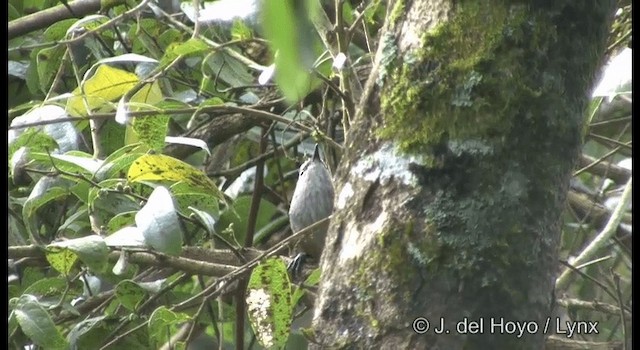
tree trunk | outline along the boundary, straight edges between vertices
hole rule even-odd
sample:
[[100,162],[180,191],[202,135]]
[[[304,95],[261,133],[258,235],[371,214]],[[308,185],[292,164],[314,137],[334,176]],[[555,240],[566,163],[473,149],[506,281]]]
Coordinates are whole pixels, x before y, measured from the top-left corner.
[[[314,318],[315,346],[345,348],[422,349],[543,349],[544,329],[552,307],[561,215],[572,169],[580,150],[583,117],[590,89],[603,58],[614,2],[598,0],[574,1],[570,0],[514,2],[492,1],[401,0],[389,5],[389,13],[380,38],[374,66],[348,134],[345,154],[336,176],[336,206],[322,260],[322,276]],[[431,327],[422,335],[413,330],[428,320]],[[555,319],[550,319],[546,336],[555,330]],[[442,320],[449,334],[436,334]]]

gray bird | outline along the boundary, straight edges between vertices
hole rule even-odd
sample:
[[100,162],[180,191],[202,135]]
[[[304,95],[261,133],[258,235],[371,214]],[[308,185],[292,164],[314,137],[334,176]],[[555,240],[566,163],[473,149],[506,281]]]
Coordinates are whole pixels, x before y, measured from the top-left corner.
[[[293,234],[332,214],[334,201],[334,190],[331,175],[325,163],[321,160],[318,145],[316,143],[313,156],[303,163],[299,170],[299,176],[290,205],[289,214],[290,223]],[[300,253],[290,266],[294,271],[298,270],[302,259],[305,255],[310,256],[318,261],[321,256],[329,223],[327,222],[308,234],[304,234],[302,238],[294,243],[294,251]]]

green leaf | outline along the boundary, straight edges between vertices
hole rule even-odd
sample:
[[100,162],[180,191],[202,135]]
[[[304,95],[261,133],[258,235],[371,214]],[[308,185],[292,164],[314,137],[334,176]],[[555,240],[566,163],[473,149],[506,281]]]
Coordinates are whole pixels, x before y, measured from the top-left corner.
[[89,221],[88,210],[86,206],[83,206],[76,212],[67,218],[63,224],[59,227],[58,232],[66,237],[77,237],[81,235],[85,235],[91,231],[91,226]]
[[289,336],[292,316],[291,293],[291,285],[286,266],[280,258],[270,258],[256,267],[253,271],[248,284],[246,298],[249,320],[260,344],[267,348],[279,348],[285,344]]
[[22,295],[18,301],[14,313],[15,317],[23,332],[37,345],[49,349],[64,349],[68,347],[68,344],[53,322],[49,314],[36,299],[36,298],[30,295]]
[[9,284],[8,287],[8,299],[20,297],[19,296],[23,293],[20,293],[20,288],[18,285],[14,284]]
[[[44,166],[48,166],[55,165],[55,167],[65,172],[76,174],[82,174],[87,176],[91,176],[102,165],[102,161],[94,159],[91,155],[78,151],[70,151],[63,155],[57,154],[50,154],[39,152],[33,152],[30,157],[33,161]],[[72,179],[77,181],[77,179]]]
[[321,275],[321,270],[318,268],[312,271],[312,272],[305,281],[304,284],[308,286],[313,286],[317,285],[320,281]]
[[155,39],[162,37],[161,32],[166,26],[159,25],[158,20],[153,18],[138,18],[135,26],[130,26],[126,36],[131,42],[131,52],[142,54],[149,54],[154,57],[162,56],[165,46],[159,47],[159,43]]
[[115,232],[125,227],[130,226],[135,224],[135,216],[138,211],[132,211],[130,212],[126,212],[120,213],[115,216],[108,222],[107,227],[107,232]]
[[70,192],[74,194],[83,204],[86,204],[88,199],[89,189],[90,191],[91,186],[90,184],[84,181],[80,181],[70,187]]
[[40,96],[47,93],[42,89],[39,80],[37,65],[37,55],[38,51],[33,50],[29,57],[29,64],[27,68],[26,77],[26,81],[27,87],[30,93],[36,96]]
[[191,320],[190,316],[184,313],[177,313],[170,310],[163,306],[161,306],[154,311],[150,317],[148,324],[149,336],[156,344],[163,344],[167,342],[173,334],[174,327]]
[[[19,325],[14,311],[9,312],[8,323],[8,334],[15,335],[19,335],[18,329]],[[15,308],[15,303],[16,303],[18,299],[17,298],[13,298],[9,300],[9,309],[12,310]],[[26,340],[20,339],[19,342],[24,343],[26,342]],[[19,338],[24,338],[25,337],[21,337]],[[17,338],[19,337],[14,337]]]
[[[99,316],[80,321],[72,328],[67,336],[67,339],[73,349],[95,349],[99,348],[103,345],[104,341],[119,323],[117,320],[108,321],[105,316]],[[120,342],[119,346],[123,346]]]
[[140,303],[144,301],[147,294],[147,291],[135,282],[131,280],[124,280],[117,284],[115,289],[115,293],[116,297],[121,304],[126,308],[131,311],[135,311]]
[[68,189],[57,186],[64,183],[58,179],[47,177],[43,177],[37,182],[28,198],[24,204],[22,212],[24,222],[26,225],[28,232],[33,235],[39,232],[38,227],[38,220],[35,216],[39,209],[52,202],[65,199],[69,194]]
[[28,294],[33,295],[39,297],[45,297],[58,296],[62,294],[69,285],[67,279],[62,277],[54,277],[52,278],[43,278],[34,282],[30,285],[24,290],[23,294]]
[[[230,208],[226,210],[220,215],[220,219],[216,225],[217,231],[221,232],[232,223],[235,234],[235,240],[239,242],[243,242],[246,235],[248,220],[252,198],[251,196],[240,196],[235,200]],[[277,212],[277,208],[269,201],[261,199],[255,228],[256,232],[269,223],[274,214]],[[230,239],[233,237],[224,237]]]
[[49,26],[44,32],[44,38],[48,41],[55,41],[65,39],[67,34],[67,30],[78,20],[76,19],[65,19],[67,20],[62,20],[55,23]]
[[379,23],[383,23],[385,18],[386,12],[386,7],[384,3],[380,0],[376,0],[372,2],[371,6],[367,6],[364,11],[364,16],[367,23],[375,26],[379,26]]
[[11,21],[20,17],[21,17],[20,13],[16,9],[10,2],[8,5],[8,20]]
[[177,56],[180,55],[189,55],[212,49],[204,41],[197,39],[192,38],[183,43],[179,43],[171,48],[171,49],[167,51]]
[[126,177],[127,172],[133,161],[137,159],[145,153],[140,149],[144,147],[139,144],[131,144],[123,147],[111,154],[104,160],[103,165],[95,174],[96,178],[100,181],[113,178],[122,178]]
[[218,201],[212,196],[208,194],[204,193],[187,192],[185,193],[176,193],[172,185],[171,191],[174,195],[172,196],[174,197],[179,211],[185,214],[191,206],[207,212],[215,218],[219,217],[219,208]]
[[[305,286],[314,286],[318,284],[321,276],[321,272],[320,268],[315,268],[312,272],[307,278],[304,283]],[[295,307],[299,301],[305,293],[305,289],[301,288],[295,288],[292,297],[292,305]]]
[[9,144],[9,160],[12,156],[20,147],[27,146],[30,152],[39,152],[47,150],[51,151],[58,148],[56,141],[50,136],[41,130],[34,128],[27,128],[27,130],[20,134],[14,141]]
[[313,67],[316,56],[315,50],[318,45],[318,39],[309,17],[317,12],[316,1],[308,0],[301,1],[273,1],[265,2],[261,10],[263,27],[265,36],[272,44],[272,50],[277,53],[275,58],[276,68],[276,81],[287,99],[291,102],[297,102],[308,94],[311,90],[311,78],[310,71]]
[[59,248],[68,250],[72,252],[94,272],[104,272],[108,265],[107,262],[108,255],[110,251],[103,238],[98,235],[91,235],[85,237],[57,242],[51,244],[46,248]]
[[176,42],[180,42],[184,40],[182,32],[174,28],[170,28],[162,32],[157,39],[156,45],[159,45],[162,49],[166,49],[171,43]]
[[224,101],[218,97],[212,97],[214,98],[210,98],[203,101],[199,105],[200,109],[201,107],[214,106],[223,105],[224,103]]
[[158,151],[161,151],[164,147],[165,143],[165,139],[168,129],[169,116],[165,115],[155,115],[157,116],[143,117],[138,117],[133,119],[131,126],[139,141],[145,144],[151,149]]
[[139,201],[132,197],[123,193],[109,191],[125,186],[126,181],[122,179],[108,179],[99,183],[99,187],[90,187],[87,201],[90,213],[96,215],[100,222],[106,222],[114,215],[124,212],[136,211],[140,209]]
[[[68,117],[68,115],[62,107],[55,104],[45,104],[37,106],[20,116],[13,119],[10,125],[15,126],[33,123],[47,122],[48,124],[37,127],[53,138],[62,152],[78,149],[78,145],[80,136],[72,122],[48,123],[54,120]],[[21,134],[21,129],[9,131],[10,139],[12,139],[11,135]]]
[[[178,182],[171,186],[170,189],[179,212],[186,215],[192,212],[196,213],[196,215],[207,229],[210,235],[213,234],[212,228],[208,226],[210,225],[212,220],[214,222],[220,217],[218,200],[214,197],[205,193],[186,183],[182,182]],[[199,227],[190,222],[185,222],[186,226],[185,227],[186,232],[192,232]]]
[[253,32],[250,27],[245,24],[242,20],[234,20],[231,30],[231,35],[233,40],[248,40],[253,38]]
[[69,274],[74,265],[78,260],[78,256],[70,250],[58,247],[48,247],[45,252],[45,256],[50,265],[57,271],[65,276]]
[[209,75],[212,77],[217,77],[218,81],[222,81],[232,87],[246,86],[252,84],[254,80],[253,76],[250,73],[248,67],[237,59],[231,56],[227,53],[221,50],[217,50],[206,57],[205,61],[210,69]]
[[210,48],[203,40],[191,38],[185,42],[176,42],[168,46],[165,53],[160,62],[161,66],[166,66],[179,56],[187,56],[196,54],[211,50],[211,46]]
[[126,127],[112,119],[108,119],[110,120],[105,120],[102,126],[101,125],[99,142],[103,150],[103,154],[111,155],[111,154],[125,145]]
[[[51,157],[54,161],[57,160],[64,164],[68,165],[68,170],[73,172],[82,173],[93,174],[101,167],[103,162],[101,160],[93,158],[92,156],[86,153],[78,151],[71,151],[62,155],[52,154]],[[70,170],[75,168],[76,171]]]
[[351,25],[355,19],[356,15],[354,10],[350,3],[351,2],[344,2],[342,6],[342,13],[344,20],[347,25]]
[[40,88],[43,91],[48,91],[62,63],[62,60],[65,53],[65,47],[61,45],[59,45],[52,47],[43,49],[38,52],[36,60],[38,77],[39,78]]
[[[107,164],[109,164],[123,156],[140,152],[141,144],[132,144],[128,145],[124,145],[107,156],[104,160],[105,168]],[[100,169],[100,171],[104,171],[104,169]]]
[[195,217],[206,229],[209,237],[213,237],[215,233],[215,225],[216,219],[209,214],[208,212],[204,211],[191,207],[188,208],[194,213]]
[[[167,133],[167,125],[169,116],[161,114],[153,116],[140,118],[136,118],[126,126],[125,144],[131,144],[141,142],[146,145],[151,149],[162,149],[164,146],[164,138]],[[154,106],[164,99],[159,83],[156,81],[151,84],[147,84],[134,94],[128,102],[127,108],[131,111],[159,111],[159,108]],[[145,119],[141,121],[135,122],[139,119]],[[134,125],[138,123],[137,127]]]
[[42,279],[46,278],[44,274],[39,268],[31,267],[25,267],[23,272],[22,273],[21,285],[24,286],[29,286],[33,284]]

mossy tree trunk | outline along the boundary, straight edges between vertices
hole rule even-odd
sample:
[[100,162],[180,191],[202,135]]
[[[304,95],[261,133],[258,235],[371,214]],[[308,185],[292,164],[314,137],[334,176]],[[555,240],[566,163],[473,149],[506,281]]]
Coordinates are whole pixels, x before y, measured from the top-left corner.
[[[336,175],[336,207],[322,261],[323,274],[316,303],[314,326],[316,341],[324,346],[346,348],[425,349],[543,349],[545,323],[550,314],[556,272],[560,221],[571,172],[580,148],[584,112],[597,71],[603,59],[607,34],[614,7],[613,1],[482,1],[410,0],[391,3],[376,55],[376,61],[348,135],[345,155]],[[483,322],[482,335],[460,334],[455,327],[464,319]],[[501,327],[492,327],[496,322],[516,322],[527,327],[521,338],[516,334],[501,335]],[[417,334],[412,327],[414,319],[423,317],[432,324],[425,334]],[[442,319],[449,335],[435,334]],[[547,334],[556,328],[552,321]]]

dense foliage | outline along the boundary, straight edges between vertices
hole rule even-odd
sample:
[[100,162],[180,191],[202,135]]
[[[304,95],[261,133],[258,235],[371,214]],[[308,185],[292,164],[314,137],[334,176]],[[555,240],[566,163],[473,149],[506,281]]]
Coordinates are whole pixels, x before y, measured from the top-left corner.
[[[323,146],[325,157],[332,170],[340,160],[344,129],[356,103],[353,87],[342,83],[345,75],[356,76],[364,84],[387,9],[380,1],[337,1],[338,6],[317,2],[199,1],[178,3],[169,1],[92,1],[96,8],[45,0],[9,1],[9,301],[9,347],[33,345],[42,348],[160,348],[163,344],[185,349],[188,342],[234,347],[244,342],[265,347],[287,344],[291,348],[303,347],[314,294],[306,290],[318,282],[319,270],[307,275],[304,287],[291,283],[284,260],[266,257],[288,254],[282,241],[288,233],[287,208],[300,162],[317,141]],[[611,32],[610,61],[585,116],[584,149],[570,189],[564,219],[557,294],[558,314],[565,319],[599,321],[599,334],[585,335],[581,340],[605,342],[631,339],[626,325],[631,322],[631,48],[631,5],[622,1]],[[567,274],[565,265],[580,272]],[[55,18],[50,9],[66,14]]]

